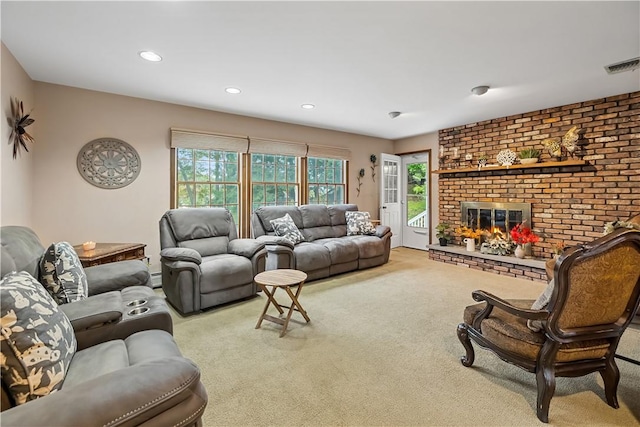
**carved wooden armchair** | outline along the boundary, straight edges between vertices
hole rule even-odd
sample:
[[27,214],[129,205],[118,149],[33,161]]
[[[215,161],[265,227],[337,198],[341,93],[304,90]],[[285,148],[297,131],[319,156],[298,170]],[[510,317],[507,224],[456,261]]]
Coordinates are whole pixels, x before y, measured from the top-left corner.
[[[620,375],[614,357],[620,338],[640,305],[640,231],[619,229],[588,244],[567,249],[555,265],[553,290],[547,306],[540,310],[531,310],[532,300],[504,300],[483,291],[473,291],[473,299],[481,303],[467,307],[464,312],[464,322],[458,325],[457,334],[466,351],[460,362],[469,368],[473,363],[475,355],[471,341],[482,347],[492,351],[503,360],[536,374],[537,388],[537,417],[544,422],[548,422],[549,405],[555,390],[556,376],[575,377],[598,371],[603,378],[607,404],[618,409],[617,391]],[[538,322],[541,331],[535,332],[531,322]]]

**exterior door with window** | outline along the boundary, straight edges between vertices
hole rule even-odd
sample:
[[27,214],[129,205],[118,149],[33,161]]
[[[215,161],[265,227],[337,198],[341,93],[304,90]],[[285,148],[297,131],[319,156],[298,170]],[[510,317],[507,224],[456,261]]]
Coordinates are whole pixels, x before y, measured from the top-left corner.
[[402,216],[401,201],[400,197],[401,193],[401,159],[399,156],[383,153],[381,155],[381,167],[382,171],[380,180],[381,190],[380,198],[381,202],[380,211],[380,216],[381,224],[389,226],[393,234],[391,241],[391,248],[397,247],[402,244]]
[[429,174],[428,153],[415,154],[402,156],[403,183],[404,193],[401,200],[402,204],[402,221],[403,225],[402,246],[416,249],[425,250],[429,242]]

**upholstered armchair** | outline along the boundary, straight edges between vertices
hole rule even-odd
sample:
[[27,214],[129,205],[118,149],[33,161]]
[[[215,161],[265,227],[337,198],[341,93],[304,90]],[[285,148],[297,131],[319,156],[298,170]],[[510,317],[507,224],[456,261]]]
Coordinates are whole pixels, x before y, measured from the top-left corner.
[[468,367],[474,363],[475,356],[472,342],[495,353],[498,357],[523,369],[536,374],[537,388],[537,417],[547,423],[550,402],[555,390],[556,377],[576,377],[598,371],[603,380],[607,404],[618,409],[617,388],[620,376],[614,357],[620,338],[638,309],[640,302],[640,230],[619,229],[590,243],[568,249],[559,258],[554,270],[554,280],[536,302],[537,306],[545,295],[549,296],[546,306],[540,309],[532,309],[534,300],[504,300],[483,291],[474,291],[472,295],[477,304],[467,307],[464,312],[464,322],[458,325],[457,334],[467,353],[461,358],[462,364]]
[[239,239],[233,218],[226,208],[181,208],[167,211],[160,220],[160,228],[162,275],[162,287],[168,300],[180,313],[185,314],[255,295],[257,290],[254,280],[255,275],[265,270],[267,252],[263,243],[253,239]]

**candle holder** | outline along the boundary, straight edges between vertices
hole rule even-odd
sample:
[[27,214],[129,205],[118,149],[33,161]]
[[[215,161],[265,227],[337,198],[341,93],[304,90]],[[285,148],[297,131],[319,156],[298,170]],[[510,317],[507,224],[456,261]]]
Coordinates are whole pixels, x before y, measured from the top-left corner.
[[92,241],[87,241],[82,244],[82,247],[84,251],[89,251],[95,249],[96,245],[96,242]]

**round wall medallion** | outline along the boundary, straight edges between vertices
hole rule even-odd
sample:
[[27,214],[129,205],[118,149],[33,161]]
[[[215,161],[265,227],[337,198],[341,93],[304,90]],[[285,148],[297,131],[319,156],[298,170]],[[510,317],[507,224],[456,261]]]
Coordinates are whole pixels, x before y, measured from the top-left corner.
[[141,165],[141,161],[139,155],[133,147],[124,141],[113,138],[101,138],[92,141],[83,146],[77,157],[77,163],[78,171],[85,180],[96,187],[108,189],[115,189],[125,187],[134,181],[140,173]]

